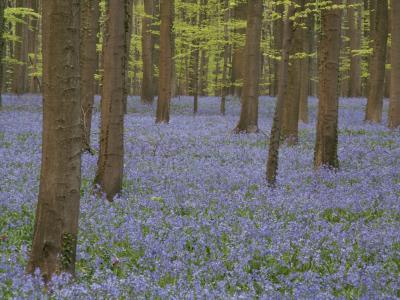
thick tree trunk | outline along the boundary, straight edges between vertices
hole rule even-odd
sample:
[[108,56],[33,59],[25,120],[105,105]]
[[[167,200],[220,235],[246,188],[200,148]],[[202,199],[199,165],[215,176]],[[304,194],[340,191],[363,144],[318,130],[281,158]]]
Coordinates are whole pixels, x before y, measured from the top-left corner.
[[388,32],[388,0],[379,0],[376,4],[376,14],[375,21],[373,25],[374,30],[373,33],[373,54],[370,63],[370,73],[368,97],[365,120],[377,123],[381,122],[382,114],[384,90],[385,67]]
[[97,0],[85,0],[81,2],[81,37],[80,60],[81,92],[81,101],[82,107],[81,111],[82,125],[82,149],[90,151],[92,115],[95,92],[95,75],[97,68],[97,55],[96,51],[97,35],[99,28],[99,19],[100,15],[99,4]]
[[293,21],[291,19],[295,12],[293,5],[292,4],[289,8],[288,14],[284,21],[281,57],[280,65],[279,80],[278,92],[274,116],[270,137],[268,155],[267,159],[266,174],[268,184],[272,187],[275,186],[277,174],[279,158],[279,150],[282,124],[285,102],[285,92],[287,88],[288,82],[289,58],[289,52],[293,37],[292,34]]
[[[340,43],[341,33],[341,10],[337,8],[331,8],[322,12],[321,21],[322,30],[319,48],[319,82],[318,95],[319,101],[317,123],[317,134],[314,158],[314,163],[316,168],[323,166],[335,168],[339,167],[337,152],[338,140],[338,97],[339,85],[338,81],[339,69]],[[340,5],[342,0],[335,0],[331,2],[335,5]]]
[[74,273],[76,252],[80,199],[81,153],[81,137],[79,75],[79,44],[80,0],[43,0],[43,12],[42,17],[43,27],[43,57],[44,99],[42,163],[39,193],[31,255],[27,268],[27,272],[32,273],[39,267],[45,280],[50,280],[52,275],[63,271]]
[[160,64],[159,71],[160,75],[159,80],[159,95],[157,103],[156,123],[168,123],[170,116],[171,85],[172,63],[172,38],[173,14],[174,0],[160,0],[160,13],[161,17],[160,36]]
[[154,0],[144,1],[144,9],[145,15],[142,20],[142,49],[143,71],[143,76],[141,98],[141,102],[145,104],[152,104],[154,99],[154,91],[153,84],[154,86],[153,75],[153,52],[154,44],[152,35],[151,31],[152,27],[152,21],[154,13]]
[[122,190],[123,171],[124,143],[123,137],[124,127],[124,107],[126,95],[126,67],[127,61],[126,52],[127,46],[126,23],[126,6],[127,0],[110,0],[108,3],[107,20],[103,58],[104,65],[103,86],[101,106],[101,119],[100,150],[95,181],[106,195],[108,200],[112,201],[115,195]]
[[[298,132],[300,97],[301,88],[299,88],[299,83],[301,83],[302,69],[302,59],[296,57],[296,54],[304,52],[303,47],[304,40],[303,30],[300,23],[298,25],[291,29],[293,38],[290,46],[289,53],[293,57],[289,63],[288,78],[288,84],[285,93],[285,103],[282,124],[282,138],[287,140],[289,145],[293,145],[297,143],[298,139]],[[296,3],[301,9],[304,9],[304,0],[297,0]]]
[[361,50],[361,40],[362,26],[361,22],[362,20],[361,13],[360,4],[359,0],[350,0],[351,5],[348,9],[349,30],[350,38],[350,46],[351,56],[350,71],[349,88],[348,97],[361,97],[361,56],[354,52]]
[[244,81],[241,98],[242,102],[240,118],[239,122],[235,129],[235,132],[240,132],[253,133],[258,131],[258,108],[259,86],[260,74],[261,42],[262,8],[262,0],[254,0],[248,2],[246,38],[244,62],[243,69]]
[[391,50],[391,77],[390,94],[389,117],[389,128],[396,128],[400,126],[400,16],[400,1],[392,1],[391,4],[391,35],[392,39]]
[[3,60],[5,56],[5,41],[3,37],[3,34],[5,30],[5,24],[4,13],[6,6],[6,5],[5,1],[0,1],[0,110],[2,107],[2,89],[4,82],[4,69]]
[[[239,98],[241,95],[241,86],[243,82],[244,58],[244,50],[245,52],[244,46],[240,41],[236,41],[233,46],[232,67],[232,81],[234,85],[233,90],[233,95]],[[247,18],[247,6],[246,2],[239,2],[234,9],[234,17],[237,22],[244,22]],[[235,33],[240,36],[244,36],[246,32],[246,27],[240,27],[235,30]]]

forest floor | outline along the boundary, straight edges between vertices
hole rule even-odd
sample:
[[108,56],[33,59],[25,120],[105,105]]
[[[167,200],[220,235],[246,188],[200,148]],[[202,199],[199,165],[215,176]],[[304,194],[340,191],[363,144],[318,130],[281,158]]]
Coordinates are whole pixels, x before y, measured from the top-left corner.
[[[265,177],[266,143],[269,134],[274,106],[273,98],[262,98],[260,102],[260,134],[236,135],[230,133],[238,119],[240,104],[232,101],[227,103],[227,116],[218,115],[219,103],[217,98],[201,98],[198,116],[192,117],[190,97],[174,99],[170,125],[155,126],[153,109],[139,104],[137,98],[131,99],[126,120],[125,174],[123,195],[111,203],[93,196],[91,183],[95,172],[97,158],[86,153],[83,158],[83,178],[80,225],[77,259],[77,278],[72,282],[66,275],[55,278],[47,290],[55,299],[92,299],[173,298],[181,299],[272,298],[317,299],[344,298],[394,299],[400,296],[400,133],[388,130],[385,126],[363,123],[365,99],[342,99],[340,107],[339,172],[313,170],[316,100],[311,98],[311,124],[300,126],[300,143],[293,147],[282,146],[277,190],[272,191],[266,187]],[[33,228],[34,210],[38,192],[41,151],[41,99],[37,96],[5,96],[0,121],[0,298],[39,299],[47,293],[38,277],[23,276]],[[96,150],[98,130],[94,130],[93,137]],[[98,112],[95,116],[93,128],[98,128]]]

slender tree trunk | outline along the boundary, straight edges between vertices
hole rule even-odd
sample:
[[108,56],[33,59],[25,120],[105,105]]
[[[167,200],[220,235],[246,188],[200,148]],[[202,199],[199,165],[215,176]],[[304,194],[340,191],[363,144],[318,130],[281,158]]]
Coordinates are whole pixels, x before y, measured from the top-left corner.
[[[307,57],[301,61],[301,65],[302,63],[301,70],[300,97],[299,118],[302,122],[308,124],[309,120],[308,98],[310,94],[310,90],[311,64],[312,60],[311,57]],[[308,54],[308,55],[312,53],[312,41],[314,33],[313,29],[314,27],[314,20],[312,16],[306,16],[306,28],[303,28],[302,32],[303,36],[303,46],[304,52]]]
[[[25,24],[17,23],[16,28],[16,34],[20,40],[15,42],[14,53],[15,58],[20,62],[14,65],[14,71],[13,76],[12,89],[13,93],[20,95],[28,91],[28,86],[27,68],[28,54],[28,26]],[[25,0],[16,0],[16,7],[26,7]]]
[[243,69],[244,81],[242,92],[242,102],[240,118],[239,122],[235,129],[235,132],[242,132],[251,133],[258,132],[258,105],[259,89],[260,71],[261,45],[260,47],[261,39],[262,11],[263,9],[262,0],[254,0],[248,2],[246,38],[244,61]]
[[229,4],[229,0],[224,0],[224,39],[225,41],[224,48],[223,65],[222,84],[221,94],[220,113],[225,116],[226,110],[226,98],[229,91],[228,80],[228,66],[230,54],[230,45],[228,44],[229,38],[229,31],[228,24],[230,16]]
[[156,123],[169,123],[171,93],[172,56],[172,35],[171,35],[173,23],[173,16],[174,0],[160,0],[160,13],[161,17],[160,36],[160,64],[159,71],[160,75],[159,82],[159,95],[157,103]]
[[[38,42],[38,37],[39,35],[38,28],[39,30],[38,21],[36,18],[29,18],[29,23],[31,27],[31,30],[27,30],[28,46],[27,52],[30,56],[27,59],[27,65],[29,65],[29,71],[28,85],[29,83],[28,91],[31,93],[35,93],[39,91],[38,84],[37,76],[32,76],[32,73],[37,73],[37,66]],[[29,6],[34,12],[39,13],[38,0],[32,0],[28,2]]]
[[98,0],[83,0],[81,3],[81,38],[80,61],[81,91],[81,101],[82,107],[81,111],[82,125],[83,132],[82,133],[82,149],[90,151],[92,115],[95,92],[95,75],[97,68],[97,55],[96,51],[97,35],[99,28],[99,19],[100,15],[99,4]]
[[[299,88],[299,83],[301,83],[302,67],[302,59],[296,58],[296,54],[303,52],[303,46],[304,40],[303,30],[300,23],[298,25],[291,28],[293,37],[291,45],[289,47],[290,56],[293,57],[289,63],[288,78],[288,84],[285,93],[285,103],[282,124],[282,138],[287,140],[289,145],[293,145],[297,143],[298,139],[298,132],[300,97],[301,88]],[[297,0],[296,4],[299,8],[304,9],[304,0]]]
[[[233,95],[239,98],[241,95],[241,87],[243,80],[243,73],[244,67],[243,63],[244,61],[244,52],[245,50],[243,45],[240,41],[236,41],[233,46],[232,69],[232,81],[234,84]],[[247,6],[246,2],[239,2],[234,9],[234,16],[236,21],[241,22],[245,21],[247,18]],[[246,32],[246,27],[242,27],[235,30],[236,34],[240,36],[244,36]]]
[[279,81],[278,92],[274,116],[270,137],[266,173],[267,181],[270,186],[275,187],[278,168],[279,156],[279,151],[281,135],[282,122],[285,103],[285,92],[287,88],[288,82],[289,58],[289,52],[293,37],[292,33],[293,22],[291,18],[295,13],[294,6],[290,4],[288,14],[284,21],[281,57],[279,77]]
[[[284,15],[283,17],[284,11],[284,5],[282,4],[276,4],[276,12],[279,17],[279,19],[275,20],[273,23],[273,30],[274,48],[275,52],[280,54],[282,51],[283,41],[282,43],[283,38],[283,34],[284,20],[283,22]],[[274,96],[278,95],[279,86],[280,61],[276,59],[275,58],[274,65],[274,77],[272,85],[273,87],[273,91],[271,95]]]
[[[136,19],[133,15],[133,10],[134,0],[125,0],[125,10],[124,8],[125,14],[124,18],[125,22],[124,24],[125,42],[125,49],[124,47],[125,55],[126,60],[124,68],[125,79],[124,88],[124,95],[123,99],[124,103],[124,114],[127,114],[128,110],[128,97],[131,90],[132,85],[130,81],[129,74],[128,69],[129,71],[129,65],[131,49],[131,43],[133,28],[134,23],[135,25],[135,30],[140,27],[136,23]],[[135,46],[134,53],[134,57],[135,61],[140,61],[140,56],[139,51]],[[135,78],[133,86],[134,90],[134,94],[136,92],[135,88],[139,86],[138,80]],[[135,77],[139,71],[135,67],[134,71]],[[135,0],[136,6],[138,1],[139,0]]]
[[109,0],[108,4],[107,19],[103,59],[104,65],[103,86],[101,106],[101,119],[100,150],[95,181],[106,195],[108,200],[112,201],[115,195],[122,190],[123,170],[124,144],[123,136],[124,126],[124,107],[126,95],[126,66],[127,62],[126,51],[127,47],[126,20],[127,0]]
[[[317,123],[317,134],[314,158],[314,163],[316,168],[323,166],[335,168],[339,167],[337,152],[338,140],[338,104],[339,84],[338,80],[339,70],[340,42],[341,34],[341,12],[340,8],[331,8],[322,12],[321,21],[321,35],[319,49],[319,82],[318,95],[319,101]],[[341,0],[333,0],[332,5],[341,5]]]
[[348,9],[349,30],[350,36],[350,47],[351,55],[349,87],[349,91],[348,96],[353,97],[361,97],[361,56],[355,52],[361,50],[361,35],[362,31],[361,22],[362,21],[360,4],[359,0],[350,0],[351,5]]
[[154,99],[153,76],[153,51],[154,45],[151,31],[152,27],[152,20],[154,12],[154,0],[149,0],[144,2],[144,9],[145,15],[142,20],[142,51],[143,69],[143,73],[142,90],[141,99],[142,103],[147,104],[152,104]]
[[392,39],[391,50],[391,78],[390,93],[389,116],[389,128],[396,128],[400,126],[400,16],[400,1],[391,1],[391,35]]
[[39,194],[35,222],[31,255],[27,268],[27,272],[32,273],[39,267],[45,280],[50,280],[52,275],[63,271],[74,273],[77,241],[80,198],[81,154],[80,96],[79,83],[79,43],[80,1],[74,0],[43,0],[43,57],[44,99],[42,163]]
[[4,13],[6,6],[6,5],[5,1],[0,1],[0,110],[2,107],[2,90],[4,83],[4,69],[3,60],[5,56],[5,41],[3,37],[3,36],[5,29],[5,24]]
[[368,99],[365,120],[377,123],[381,123],[382,114],[384,90],[385,67],[388,32],[388,0],[378,0],[376,6],[376,13],[373,36],[373,54],[371,60]]

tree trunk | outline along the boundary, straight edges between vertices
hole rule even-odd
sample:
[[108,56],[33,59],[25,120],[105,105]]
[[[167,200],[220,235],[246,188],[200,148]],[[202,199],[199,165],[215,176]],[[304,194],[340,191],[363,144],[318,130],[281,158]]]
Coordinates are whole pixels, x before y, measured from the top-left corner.
[[279,81],[278,92],[274,116],[270,137],[266,172],[267,182],[271,187],[275,186],[279,159],[279,150],[282,124],[285,102],[285,93],[288,83],[289,57],[289,52],[293,37],[292,34],[293,20],[290,19],[295,13],[294,5],[290,5],[287,15],[284,21],[281,57],[280,66]]
[[142,103],[147,104],[152,104],[154,99],[153,64],[153,51],[154,45],[151,31],[152,27],[152,20],[154,12],[154,0],[149,0],[144,2],[144,9],[145,15],[142,20],[142,49],[143,71],[143,75],[142,88],[141,99]]
[[[241,87],[243,80],[243,72],[244,64],[243,66],[244,58],[244,52],[245,50],[243,45],[240,41],[236,41],[233,46],[232,69],[232,81],[234,85],[233,90],[233,95],[239,98],[241,95]],[[234,9],[234,17],[237,22],[244,22],[247,18],[247,6],[246,2],[239,2]],[[235,30],[235,33],[240,36],[244,36],[246,32],[246,27],[240,27]]]
[[251,133],[258,132],[258,108],[259,86],[260,74],[261,42],[262,8],[262,0],[254,0],[248,2],[246,38],[244,61],[243,69],[244,81],[242,92],[242,102],[240,118],[239,122],[235,129],[235,132],[242,132]]
[[[335,168],[339,167],[337,152],[338,136],[338,103],[339,85],[338,81],[339,69],[340,43],[341,33],[341,12],[340,8],[331,8],[322,11],[321,20],[321,35],[319,49],[319,82],[318,95],[319,101],[317,123],[317,133],[314,158],[314,163],[316,168],[323,166]],[[332,5],[340,5],[342,0],[334,0]]]
[[32,273],[38,268],[46,281],[50,280],[53,274],[65,271],[73,274],[75,269],[76,250],[80,196],[81,158],[81,142],[79,72],[79,42],[80,2],[76,0],[43,0],[43,12],[42,17],[43,27],[43,65],[44,87],[42,167],[41,172],[39,193],[31,255],[27,268],[27,272]]
[[[285,93],[285,103],[282,124],[282,138],[287,140],[289,145],[293,145],[297,143],[298,139],[298,132],[300,97],[301,88],[299,88],[299,83],[301,83],[302,67],[302,59],[296,58],[296,54],[302,53],[304,40],[303,30],[300,23],[291,29],[293,38],[290,46],[289,53],[293,57],[289,63],[288,78],[288,84]],[[304,9],[304,0],[297,0],[296,4],[299,8]]]
[[386,53],[388,33],[388,0],[379,0],[376,4],[376,15],[374,24],[373,39],[373,54],[370,63],[370,73],[368,97],[365,120],[377,123],[381,122],[382,115],[384,86]]
[[82,124],[82,149],[90,151],[92,115],[95,92],[95,75],[97,68],[97,54],[96,50],[97,36],[99,29],[99,19],[100,15],[99,4],[98,0],[85,0],[81,2],[81,37],[80,60],[81,92],[81,100],[82,108],[81,112]]
[[[306,58],[302,60],[301,72],[300,91],[300,97],[299,118],[302,122],[308,124],[309,120],[308,98],[310,94],[310,84],[311,70],[310,66],[312,61],[311,57],[307,56]],[[310,15],[306,17],[306,28],[302,28],[303,38],[303,51],[309,55],[312,53],[312,41],[314,33],[313,29],[314,27],[314,18]]]
[[103,86],[101,106],[101,119],[100,150],[98,162],[98,166],[95,181],[106,195],[108,200],[112,201],[115,195],[119,193],[122,189],[123,169],[124,145],[123,137],[124,125],[124,107],[126,95],[126,87],[125,83],[126,79],[126,69],[127,59],[126,55],[127,43],[126,25],[127,7],[126,7],[128,0],[109,0],[108,5],[106,31],[104,45],[103,61],[104,65]]
[[[28,82],[29,86],[28,91],[31,93],[36,93],[40,91],[39,86],[40,86],[39,81],[36,75],[32,77],[32,73],[37,73],[38,50],[39,46],[38,42],[39,32],[38,20],[35,18],[29,18],[29,22],[32,29],[27,31],[28,41],[28,52],[30,56],[27,59],[27,64],[29,65],[30,73]],[[34,12],[39,13],[38,0],[33,0],[28,2],[29,6]]]
[[350,44],[351,58],[350,69],[349,90],[348,97],[361,97],[361,56],[355,52],[361,50],[361,38],[362,28],[361,23],[362,19],[361,14],[360,4],[359,0],[350,0],[351,5],[348,9],[349,30],[350,38]]
[[172,38],[173,16],[174,0],[160,0],[160,7],[161,23],[160,30],[160,64],[159,71],[160,75],[159,80],[159,95],[157,103],[156,123],[169,123],[171,93],[172,56]]
[[2,89],[4,82],[4,69],[3,60],[5,56],[5,41],[3,37],[3,36],[5,29],[5,24],[4,13],[6,6],[6,5],[5,1],[0,1],[0,110],[2,107]]
[[[284,4],[276,4],[276,12],[279,17],[279,19],[275,20],[273,23],[273,32],[274,48],[275,52],[281,54],[283,43],[282,45],[283,33]],[[278,94],[279,86],[279,79],[280,65],[281,65],[279,60],[275,59],[274,62],[274,76],[272,86],[273,86],[271,96],[275,96]]]
[[[16,34],[20,40],[15,42],[14,53],[14,58],[19,62],[14,65],[14,69],[12,87],[12,92],[18,95],[22,94],[27,92],[28,88],[27,66],[28,56],[28,27],[26,24],[16,23]],[[16,0],[16,7],[26,7],[25,0]]]
[[229,31],[228,24],[230,16],[229,4],[228,0],[224,0],[224,38],[225,42],[224,47],[223,64],[222,85],[221,94],[220,113],[225,116],[226,110],[226,95],[227,97],[229,91],[228,80],[228,66],[230,54],[230,46],[228,42],[229,40]]
[[400,126],[400,17],[400,1],[391,1],[391,35],[392,39],[391,50],[391,78],[390,93],[389,116],[389,128],[396,128]]

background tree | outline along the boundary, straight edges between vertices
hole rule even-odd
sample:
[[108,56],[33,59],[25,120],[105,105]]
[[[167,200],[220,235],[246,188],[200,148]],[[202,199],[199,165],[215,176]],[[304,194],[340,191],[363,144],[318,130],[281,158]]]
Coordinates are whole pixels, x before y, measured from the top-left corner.
[[[282,138],[287,140],[290,145],[296,144],[298,139],[298,126],[301,90],[301,81],[302,71],[302,60],[306,58],[303,57],[303,41],[304,37],[302,28],[303,26],[301,18],[297,18],[294,23],[291,29],[293,31],[292,36],[291,43],[289,46],[289,53],[291,58],[289,64],[287,89],[285,91],[285,103],[282,124]],[[295,11],[300,13],[304,10],[305,0],[297,0],[293,3],[298,7]]]
[[267,181],[270,186],[274,186],[276,182],[279,158],[279,151],[283,116],[285,103],[285,92],[287,88],[288,82],[289,59],[290,53],[290,46],[292,42],[293,34],[292,30],[293,26],[293,22],[292,18],[295,13],[295,9],[293,5],[289,5],[286,17],[285,16],[282,39],[282,52],[280,65],[278,93],[277,98],[273,122],[271,130],[267,160],[266,173]]
[[90,150],[90,140],[93,108],[95,92],[95,74],[98,66],[98,62],[96,49],[97,41],[97,34],[99,30],[99,19],[100,15],[99,4],[98,0],[85,0],[81,2],[81,39],[80,62],[81,90],[82,108],[81,112],[83,125],[83,149]]
[[383,105],[384,88],[385,68],[387,46],[388,30],[388,0],[381,0],[374,2],[376,6],[370,9],[375,9],[375,16],[372,20],[372,43],[373,53],[370,62],[370,71],[368,97],[365,120],[378,123],[381,122]]
[[32,274],[38,267],[41,271],[43,276],[48,281],[54,273],[65,271],[74,274],[75,264],[80,196],[81,158],[81,138],[79,72],[79,46],[80,0],[43,0],[43,10],[42,25],[43,31],[44,87],[42,163],[39,194],[35,222],[31,256],[26,270]]
[[339,167],[337,154],[338,134],[338,103],[339,85],[338,81],[341,31],[341,10],[339,7],[341,0],[334,0],[330,2],[337,7],[329,6],[324,8],[321,13],[321,34],[319,48],[319,81],[318,96],[319,100],[317,122],[317,135],[315,148],[314,161],[315,167],[327,166],[335,168]]
[[389,128],[395,128],[400,126],[400,2],[395,0],[391,2],[391,37],[392,41],[391,46],[391,77],[390,94],[389,117]]
[[233,47],[232,68],[232,81],[234,85],[233,88],[233,95],[238,98],[241,96],[241,89],[243,77],[244,59],[245,44],[243,40],[245,36],[246,32],[246,27],[244,23],[248,19],[247,15],[248,11],[248,5],[245,1],[239,0],[234,8],[234,16],[236,24],[235,27],[235,33],[234,31],[236,37],[234,41]]
[[153,36],[151,31],[152,27],[154,11],[154,0],[144,1],[144,14],[142,21],[142,49],[143,71],[143,78],[141,94],[141,99],[142,103],[149,104],[153,103],[154,94],[154,90],[153,85],[154,85],[153,74],[153,61],[154,45]]
[[127,47],[126,20],[127,14],[126,12],[128,0],[113,0],[108,2],[107,13],[106,33],[104,42],[103,61],[104,66],[103,85],[101,107],[101,121],[100,144],[100,150],[95,181],[106,195],[108,200],[112,201],[115,195],[122,190],[123,170],[124,146],[124,112],[126,93],[126,75],[125,77],[127,58]]
[[258,132],[258,104],[259,90],[260,68],[260,60],[261,56],[260,49],[263,4],[261,0],[248,1],[247,19],[246,40],[243,61],[243,68],[244,82],[241,99],[242,104],[241,108],[240,119],[235,129],[235,132],[240,132],[253,133]]
[[161,18],[160,35],[160,63],[159,68],[160,72],[159,81],[159,95],[157,103],[156,123],[169,123],[171,92],[172,57],[172,38],[173,16],[174,0],[160,0],[160,14]]

